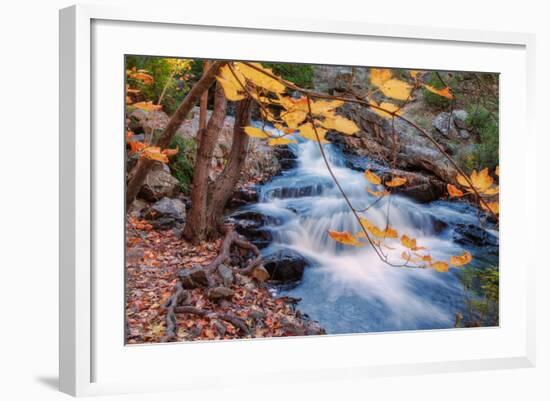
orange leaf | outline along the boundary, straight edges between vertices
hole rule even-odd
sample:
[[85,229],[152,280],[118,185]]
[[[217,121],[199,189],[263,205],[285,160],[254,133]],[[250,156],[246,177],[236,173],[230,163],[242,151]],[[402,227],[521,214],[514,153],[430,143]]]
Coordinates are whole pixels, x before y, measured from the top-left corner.
[[169,161],[168,157],[164,154],[161,151],[159,147],[147,147],[142,150],[142,151],[140,155],[143,159],[144,158],[157,161],[164,163],[168,163]]
[[472,256],[468,251],[464,251],[463,255],[457,256],[451,256],[450,260],[450,264],[453,266],[462,266],[471,262],[472,260]]
[[487,207],[484,202],[480,202],[482,209],[493,212],[495,214],[499,214],[499,202],[487,202]]
[[367,187],[367,192],[374,196],[379,197],[381,197],[386,196],[390,194],[390,192],[386,190],[380,191],[374,191],[368,188]]
[[431,92],[440,96],[444,97],[448,99],[452,99],[453,97],[451,90],[448,86],[442,89],[438,89],[430,85],[424,85],[425,88]]
[[430,264],[430,267],[434,268],[436,271],[441,272],[448,272],[449,269],[449,265],[445,262],[439,261],[437,261]]
[[128,141],[128,143],[130,146],[130,147],[131,152],[135,152],[134,153],[142,151],[146,146],[144,143],[137,141]]
[[176,155],[179,151],[179,147],[176,147],[176,149],[163,149],[161,153],[169,157]]
[[343,244],[348,245],[356,246],[360,246],[361,244],[357,239],[357,238],[348,232],[344,231],[342,232],[329,230],[328,233],[331,238],[336,241]]
[[381,180],[379,176],[369,170],[366,170],[364,174],[366,179],[372,184],[376,185],[380,185],[382,181]]
[[463,192],[452,184],[447,184],[447,188],[448,192],[451,197],[459,197],[463,196]]
[[403,177],[393,177],[391,180],[386,182],[385,185],[389,187],[396,187],[404,185],[407,181],[407,179]]
[[153,104],[152,101],[149,101],[145,102],[141,102],[135,103],[131,106],[147,111],[158,111],[162,109],[162,106]]

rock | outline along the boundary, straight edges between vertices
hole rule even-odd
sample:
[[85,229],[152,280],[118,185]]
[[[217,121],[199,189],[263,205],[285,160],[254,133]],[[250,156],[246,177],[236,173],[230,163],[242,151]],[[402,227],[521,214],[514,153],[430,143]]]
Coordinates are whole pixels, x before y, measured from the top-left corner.
[[297,158],[288,145],[281,145],[283,146],[278,146],[274,148],[273,152],[275,157],[278,159],[281,170],[286,170],[294,168],[297,166]]
[[259,266],[254,269],[251,276],[260,282],[263,282],[269,279],[270,276],[268,271],[263,266]]
[[281,327],[284,331],[286,335],[297,336],[302,336],[306,334],[306,330],[303,324],[296,318],[292,316],[283,316],[280,321]]
[[146,209],[148,207],[148,203],[141,199],[135,199],[129,207],[127,213],[132,216],[137,218],[141,217],[142,211]]
[[256,190],[252,188],[246,187],[239,187],[233,194],[229,200],[226,207],[229,209],[235,209],[258,201],[258,194]]
[[145,212],[144,217],[147,219],[152,220],[157,219],[161,217],[167,217],[172,218],[181,222],[185,222],[186,212],[186,205],[180,200],[165,197],[155,203]]
[[264,268],[268,271],[270,279],[273,280],[283,282],[293,282],[301,280],[304,270],[308,263],[307,259],[300,254],[290,249],[283,249],[264,256]]
[[158,201],[165,197],[173,197],[179,192],[179,181],[171,175],[168,166],[161,163],[155,163],[155,164],[147,176],[139,192],[139,196],[149,201]]
[[457,137],[458,133],[453,123],[452,114],[447,112],[441,112],[433,119],[432,126],[441,134],[447,138]]
[[207,287],[209,283],[207,275],[205,271],[200,267],[190,269],[186,270],[180,270],[179,275],[182,285],[185,289],[190,289],[202,287]]
[[456,128],[464,130],[467,128],[466,119],[467,121],[468,113],[464,110],[453,110],[452,113],[453,123],[455,124]]
[[217,286],[219,287],[215,287],[208,290],[207,297],[211,300],[216,300],[227,299],[231,298],[234,294],[234,291],[227,287],[223,286]]
[[368,76],[367,69],[363,68],[358,68],[346,66],[324,66],[320,65],[315,67],[312,81],[314,88],[318,91],[332,94],[335,93],[349,91],[349,89],[359,90],[360,91],[365,89],[365,86],[368,81]]
[[306,329],[306,335],[324,335],[326,334],[326,330],[319,324],[319,322],[311,320],[307,320],[305,325]]
[[458,137],[463,140],[467,140],[470,139],[470,134],[467,130],[463,129],[460,129],[458,133]]
[[497,236],[482,228],[475,224],[463,223],[458,223],[454,226],[453,233],[453,240],[458,243],[464,245],[473,245],[477,247],[483,247],[488,252],[494,254],[498,254],[499,240]]
[[221,279],[222,279],[223,285],[227,287],[233,284],[234,280],[234,276],[232,270],[224,264],[220,264],[218,267],[218,273]]

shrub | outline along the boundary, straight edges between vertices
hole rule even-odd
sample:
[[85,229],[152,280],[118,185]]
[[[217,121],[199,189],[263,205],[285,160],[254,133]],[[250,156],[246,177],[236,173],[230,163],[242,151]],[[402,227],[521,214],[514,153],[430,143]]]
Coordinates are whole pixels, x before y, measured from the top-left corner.
[[261,63],[265,66],[272,69],[274,73],[280,76],[284,79],[288,80],[301,87],[306,88],[312,88],[313,76],[313,66],[305,64],[277,63]]
[[[477,327],[485,325],[498,325],[499,321],[499,272],[498,267],[493,266],[483,269],[475,268],[470,266],[462,270],[459,277],[465,292],[465,301],[467,312],[462,323],[465,327]],[[458,321],[456,326],[460,325]]]
[[499,163],[499,127],[498,122],[493,114],[488,110],[482,106],[473,106],[468,109],[468,117],[466,121],[469,130],[474,133],[479,137],[479,144],[476,144],[473,154],[472,168],[478,169],[488,167],[491,169],[495,168]]
[[172,141],[170,147],[173,148],[178,147],[179,151],[173,158],[172,156],[169,166],[173,175],[180,183],[180,189],[184,194],[188,194],[191,186],[193,176],[196,151],[196,141],[192,138],[186,138],[179,136],[175,136]]

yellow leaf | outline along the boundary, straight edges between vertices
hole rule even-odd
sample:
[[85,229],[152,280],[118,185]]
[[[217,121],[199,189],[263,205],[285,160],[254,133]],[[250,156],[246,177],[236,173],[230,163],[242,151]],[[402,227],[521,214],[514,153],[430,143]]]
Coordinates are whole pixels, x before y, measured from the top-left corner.
[[131,106],[147,111],[157,111],[162,109],[162,106],[153,104],[152,101],[149,101],[145,102],[141,102],[135,103]]
[[409,97],[412,89],[411,85],[403,81],[396,79],[390,79],[380,86],[380,89],[383,94],[388,97],[399,100],[407,100]]
[[[334,100],[330,101],[322,100],[316,101],[311,101],[311,110],[312,114],[323,114],[342,106],[344,102],[340,100]],[[307,97],[305,103],[307,109]]]
[[416,80],[418,77],[420,73],[420,71],[414,70],[410,70],[409,73],[412,78]]
[[440,96],[444,97],[448,99],[452,99],[453,97],[451,90],[448,86],[442,89],[438,89],[430,85],[425,84],[424,87],[431,92]]
[[499,176],[499,166],[497,166],[495,170],[495,175]]
[[367,230],[377,237],[382,238],[397,238],[398,234],[396,230],[390,227],[388,227],[384,230],[382,230],[365,218],[360,218],[361,225]]
[[[375,107],[369,108],[377,114],[383,118],[390,119],[393,115],[390,113],[395,113],[395,115],[401,115],[400,107],[394,104],[387,102],[382,102],[378,104],[373,100],[369,100],[369,104]],[[376,107],[382,108],[380,109]]]
[[297,143],[297,141],[293,139],[291,139],[284,137],[279,137],[277,138],[272,138],[268,140],[268,145],[273,146],[281,145],[285,145],[291,143]]
[[483,191],[482,190],[482,194],[489,196],[491,196],[495,195],[499,193],[499,186],[495,186],[487,189]]
[[459,197],[463,196],[463,192],[452,184],[447,184],[447,188],[448,192],[451,197]]
[[344,231],[345,232],[333,231],[329,230],[328,233],[331,238],[336,241],[343,244],[347,245],[358,246],[362,245],[357,239],[357,238],[348,232]]
[[238,101],[243,99],[246,97],[244,93],[240,91],[243,89],[239,86],[234,84],[230,81],[225,79],[218,76],[216,79],[221,85],[224,91],[224,94],[227,100],[234,101]]
[[403,177],[391,177],[393,178],[389,181],[385,182],[385,185],[389,187],[398,187],[404,185],[407,181],[407,179]]
[[481,208],[487,211],[490,211],[495,214],[499,214],[499,202],[485,202],[487,203],[487,207],[484,202],[480,202]]
[[[282,83],[266,74],[274,75],[271,69],[265,68],[259,63],[247,63],[251,65],[240,62],[236,62],[235,65],[236,69],[246,77],[250,81],[256,85],[261,87],[269,91],[277,93],[283,93],[286,87]],[[257,68],[253,68],[253,66]]]
[[464,251],[463,255],[457,256],[451,256],[450,260],[450,264],[453,266],[462,266],[471,262],[472,260],[472,256],[468,251]]
[[370,188],[366,188],[367,192],[374,196],[379,197],[381,197],[386,196],[390,194],[390,192],[386,190],[380,191],[376,191],[370,189]]
[[327,131],[323,128],[316,124],[315,129],[313,127],[312,123],[308,122],[299,126],[298,130],[300,135],[304,138],[309,140],[316,141],[320,140],[321,143],[330,143],[325,139],[325,135]]
[[161,151],[159,147],[146,147],[141,151],[140,156],[140,157],[152,160],[158,161],[164,163],[168,163],[169,161],[168,157],[164,154]]
[[286,123],[289,128],[293,129],[297,129],[299,125],[300,124],[304,121],[307,115],[308,114],[304,111],[300,110],[293,110],[295,111],[288,112],[281,115],[282,120]]
[[303,96],[299,98],[293,98],[288,96],[284,96],[278,95],[280,104],[288,111],[290,112],[299,110],[308,113],[308,105],[307,98]]
[[378,87],[382,86],[385,82],[391,79],[393,75],[391,70],[387,69],[379,69],[374,68],[370,69],[370,82],[374,85]]
[[[470,180],[473,184],[473,188],[479,192],[483,192],[492,186],[493,182],[493,178],[488,174],[488,168],[485,168],[478,173],[475,169],[470,176]],[[468,188],[471,193],[473,190],[468,182],[465,177],[459,174],[456,178],[458,183],[463,186]]]
[[365,178],[372,184],[376,185],[380,185],[382,181],[381,180],[379,176],[369,170],[366,170],[364,174]]
[[254,138],[265,139],[270,137],[269,134],[262,130],[255,127],[249,126],[245,127],[244,126],[244,130],[247,135]]
[[418,251],[427,248],[417,246],[417,241],[415,238],[411,238],[406,235],[402,235],[401,240],[401,244],[407,248],[412,250],[413,251]]
[[339,115],[333,114],[334,115],[325,116],[324,120],[321,123],[324,127],[328,129],[337,131],[343,134],[351,135],[359,131],[359,127],[355,123],[355,122],[344,117]]
[[449,265],[445,262],[439,261],[437,261],[430,264],[430,267],[434,268],[436,271],[441,272],[448,272],[449,269]]
[[431,263],[432,259],[431,255],[427,254],[428,255],[422,255],[415,253],[413,254],[418,257],[417,261],[426,262]]

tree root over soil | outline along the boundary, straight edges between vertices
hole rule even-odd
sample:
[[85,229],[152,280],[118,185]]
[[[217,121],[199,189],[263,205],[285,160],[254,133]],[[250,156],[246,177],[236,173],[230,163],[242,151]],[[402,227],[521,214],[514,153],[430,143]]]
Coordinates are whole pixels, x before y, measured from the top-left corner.
[[[289,297],[273,298],[262,281],[267,279],[268,275],[262,265],[262,258],[258,248],[228,226],[225,230],[225,235],[217,255],[212,261],[201,266],[195,264],[190,268],[183,268],[179,272],[175,289],[164,305],[166,311],[165,324],[165,334],[162,338],[163,342],[180,341],[184,338],[194,339],[198,337],[205,338],[244,338],[325,334],[322,327],[295,309],[297,300]],[[190,333],[194,330],[198,331],[199,335]],[[179,326],[182,331],[177,335]]]

